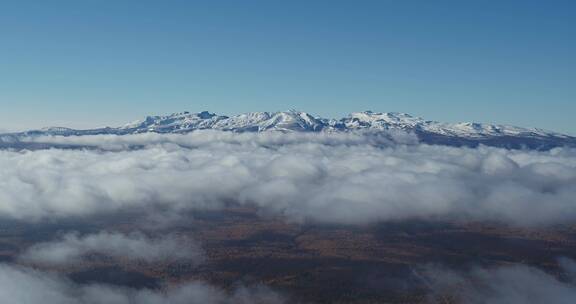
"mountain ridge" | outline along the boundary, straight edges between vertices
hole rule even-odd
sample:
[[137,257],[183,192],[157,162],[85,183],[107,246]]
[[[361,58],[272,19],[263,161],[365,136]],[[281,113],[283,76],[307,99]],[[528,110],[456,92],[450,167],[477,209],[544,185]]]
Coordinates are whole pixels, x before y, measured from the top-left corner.
[[119,127],[109,127],[81,130],[62,127],[52,127],[16,133],[0,134],[4,136],[18,137],[33,136],[73,136],[110,134],[119,135],[135,134],[151,132],[160,133],[183,133],[207,129],[236,132],[266,132],[270,131],[293,132],[359,132],[374,133],[392,131],[402,131],[416,134],[421,142],[456,146],[476,146],[482,144],[507,148],[526,148],[546,149],[562,146],[576,147],[576,137],[560,133],[534,128],[525,128],[506,125],[469,122],[461,123],[446,123],[422,119],[405,113],[395,112],[374,112],[370,111],[356,112],[339,119],[322,118],[305,112],[292,110],[276,112],[250,112],[231,116],[219,115],[205,111],[195,113],[183,112],[160,116],[148,116],[143,119],[134,121]]

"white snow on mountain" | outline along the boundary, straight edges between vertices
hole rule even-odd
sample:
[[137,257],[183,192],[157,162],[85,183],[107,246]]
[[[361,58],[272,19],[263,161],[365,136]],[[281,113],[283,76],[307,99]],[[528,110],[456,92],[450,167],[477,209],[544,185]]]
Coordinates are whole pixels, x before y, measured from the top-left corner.
[[106,128],[86,130],[77,130],[60,127],[54,127],[14,134],[11,136],[60,135],[64,136],[71,135],[115,134],[119,135],[151,132],[160,133],[184,133],[196,130],[208,129],[237,132],[263,132],[270,131],[293,132],[365,132],[369,133],[389,131],[403,131],[416,134],[424,142],[435,144],[462,145],[473,145],[479,143],[490,145],[507,147],[512,146],[518,147],[529,146],[539,147],[543,146],[550,147],[567,145],[576,146],[576,138],[559,133],[538,129],[479,123],[445,123],[427,120],[407,114],[394,112],[380,113],[368,111],[351,113],[346,117],[339,119],[329,119],[316,117],[305,112],[291,110],[282,112],[253,112],[230,116],[217,115],[206,111],[196,113],[184,112],[161,116],[149,116],[142,120],[138,120],[117,128]]
[[235,131],[253,131],[258,132],[274,130],[285,131],[321,131],[382,130],[398,129],[409,131],[423,131],[450,136],[482,137],[487,136],[548,136],[567,137],[566,135],[537,129],[530,129],[511,126],[474,123],[443,123],[426,120],[403,113],[392,112],[388,113],[377,113],[369,111],[353,113],[342,119],[331,119],[317,118],[305,112],[292,110],[284,112],[252,112],[229,117],[216,115],[208,112],[192,113],[186,112],[163,116],[150,116],[143,120],[139,120],[125,125],[119,129],[135,133],[146,132],[185,132],[200,129],[211,129]]

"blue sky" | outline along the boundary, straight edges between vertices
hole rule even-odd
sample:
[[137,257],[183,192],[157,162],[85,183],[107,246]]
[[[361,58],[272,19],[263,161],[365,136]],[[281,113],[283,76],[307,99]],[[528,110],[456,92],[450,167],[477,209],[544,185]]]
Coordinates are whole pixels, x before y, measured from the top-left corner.
[[427,1],[273,1],[230,1],[70,0],[2,1],[0,10],[0,129],[9,130],[61,125],[82,128],[121,124],[151,114],[207,110],[221,114],[297,109],[328,117],[339,117],[351,112],[364,110],[405,112],[432,120],[493,122],[543,128],[576,134],[576,1]]

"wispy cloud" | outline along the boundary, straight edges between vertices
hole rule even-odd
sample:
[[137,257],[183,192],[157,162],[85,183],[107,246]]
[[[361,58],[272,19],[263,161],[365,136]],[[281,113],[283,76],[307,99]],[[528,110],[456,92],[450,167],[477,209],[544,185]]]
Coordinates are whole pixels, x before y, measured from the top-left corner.
[[198,263],[202,261],[203,255],[199,246],[189,238],[175,235],[165,235],[160,238],[151,238],[141,233],[134,232],[129,234],[125,234],[114,232],[100,232],[100,233],[81,236],[76,233],[69,233],[54,241],[35,244],[19,257],[22,261],[43,264],[62,265],[79,262],[87,254],[95,253],[117,258],[149,262],[159,262],[183,260]]
[[282,296],[264,287],[258,286],[250,288],[242,287],[230,292],[226,292],[220,289],[202,282],[191,282],[175,286],[168,286],[161,290],[123,288],[118,286],[90,284],[86,285],[74,283],[62,276],[18,266],[0,265],[0,299],[7,300],[11,303],[44,304],[129,304],[133,303],[150,304],[189,304],[193,303],[212,304],[275,304],[286,303]]
[[[550,303],[563,304],[576,303],[576,281],[574,277],[570,280],[561,280],[557,277],[536,268],[522,265],[511,265],[492,268],[477,268],[467,272],[461,272],[435,267],[428,267],[424,277],[431,291],[431,296],[435,299],[435,303],[449,303],[450,298],[457,303],[478,304],[482,303],[505,304],[531,304]],[[574,274],[574,262],[569,259],[560,264],[560,272],[566,274]]]

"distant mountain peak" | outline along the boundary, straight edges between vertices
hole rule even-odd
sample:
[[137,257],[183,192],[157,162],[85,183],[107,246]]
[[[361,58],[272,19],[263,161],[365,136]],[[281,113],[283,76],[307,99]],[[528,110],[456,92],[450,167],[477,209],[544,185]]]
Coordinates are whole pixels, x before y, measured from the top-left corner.
[[230,116],[217,115],[208,111],[204,111],[193,113],[188,111],[159,116],[148,116],[141,120],[134,121],[117,128],[106,128],[87,130],[76,130],[63,127],[52,127],[39,130],[13,134],[9,136],[68,135],[115,134],[119,135],[143,133],[147,132],[166,133],[183,133],[199,130],[209,129],[236,132],[264,132],[271,131],[294,132],[373,132],[402,131],[416,134],[421,141],[434,144],[463,145],[474,146],[480,144],[507,147],[543,147],[547,148],[566,145],[576,146],[576,138],[566,135],[548,131],[503,125],[485,124],[473,122],[451,123],[445,123],[427,120],[406,113],[396,112],[374,112],[369,110],[361,112],[354,112],[343,118],[337,119],[328,119],[314,116],[306,112],[291,109],[287,111],[271,112],[252,112]]

